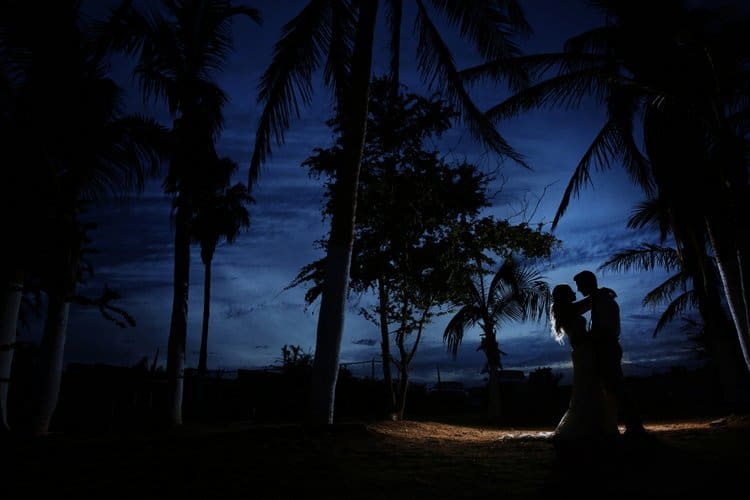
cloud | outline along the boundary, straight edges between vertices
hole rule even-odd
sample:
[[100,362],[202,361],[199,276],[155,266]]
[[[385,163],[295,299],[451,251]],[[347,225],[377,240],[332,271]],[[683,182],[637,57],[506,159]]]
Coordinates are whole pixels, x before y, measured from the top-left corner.
[[366,338],[362,338],[364,339],[359,339],[352,342],[354,344],[368,346],[373,346],[377,345],[379,341],[376,339]]

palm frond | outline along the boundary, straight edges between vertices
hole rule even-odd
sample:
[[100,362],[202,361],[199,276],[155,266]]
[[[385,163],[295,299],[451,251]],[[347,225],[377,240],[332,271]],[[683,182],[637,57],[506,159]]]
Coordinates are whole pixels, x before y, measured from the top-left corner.
[[651,172],[649,161],[641,152],[637,145],[633,132],[634,117],[641,97],[640,90],[630,84],[623,86],[614,86],[607,101],[608,115],[616,128],[619,139],[619,155],[628,174],[641,189],[647,197],[653,196],[655,187]]
[[545,277],[538,273],[535,269],[529,268],[522,268],[523,277],[522,280],[526,284],[523,290],[523,303],[524,309],[523,316],[524,320],[540,321],[548,314],[551,298],[551,291]]
[[487,110],[486,114],[494,124],[503,119],[514,117],[525,111],[539,108],[560,106],[565,109],[576,109],[584,98],[592,97],[601,101],[605,101],[609,88],[617,82],[608,70],[597,68],[587,68],[587,69],[553,76],[522,90]]
[[613,28],[608,26],[603,27],[597,27],[570,38],[565,41],[563,50],[567,53],[577,54],[582,53],[598,55],[607,55],[610,49],[613,36]]
[[660,317],[652,333],[652,337],[655,337],[665,326],[673,321],[677,317],[692,307],[695,301],[694,294],[690,291],[686,291],[678,296],[673,300],[669,304]]
[[291,117],[300,117],[300,102],[305,105],[310,104],[313,92],[312,76],[321,66],[323,55],[331,46],[331,29],[330,25],[332,0],[311,0],[302,11],[283,27],[282,37],[275,45],[271,63],[262,76],[258,90],[258,102],[264,104],[258,124],[253,152],[249,167],[249,179],[248,184],[251,188],[259,177],[261,166],[272,152],[271,143],[273,138],[279,146],[284,143],[284,132],[289,126]]
[[307,305],[311,304],[322,294],[323,280],[325,271],[326,259],[322,258],[303,266],[295,278],[284,289],[285,291],[300,285],[311,281],[312,285],[305,294],[305,301]]
[[657,268],[662,268],[669,272],[680,269],[681,268],[677,252],[674,248],[646,243],[642,243],[637,247],[620,251],[616,253],[599,266],[599,270],[619,272],[625,272],[633,269],[645,271],[650,271]]
[[517,280],[519,269],[519,264],[515,258],[509,257],[503,261],[497,272],[493,276],[487,291],[488,297],[492,300],[491,298],[500,295],[499,290],[501,286],[515,286]]
[[585,184],[594,185],[590,174],[591,164],[595,165],[600,169],[610,166],[619,154],[619,137],[616,123],[610,120],[606,122],[587,149],[577,165],[565,190],[553,220],[551,227],[553,231],[566,211],[572,196],[577,196]]
[[144,102],[148,102],[150,98],[152,101],[166,100],[170,113],[173,115],[177,114],[179,107],[179,102],[176,98],[177,94],[175,91],[177,85],[173,77],[158,70],[148,62],[141,60],[136,65],[133,72],[140,77],[141,97]]
[[679,290],[684,291],[688,290],[688,283],[689,277],[686,273],[680,272],[670,277],[661,284],[646,294],[642,302],[643,306],[650,306],[655,307],[660,304],[670,301],[675,292]]
[[527,21],[520,5],[516,1],[488,2],[484,0],[431,0],[431,4],[439,11],[444,14],[449,22],[458,28],[460,37],[471,42],[484,59],[491,59],[517,57],[521,54],[520,48],[513,40],[513,36],[519,34],[527,34],[531,32],[531,27]]
[[661,205],[658,199],[654,198],[651,198],[645,201],[640,202],[636,205],[627,221],[627,227],[630,229],[641,229],[652,226],[658,225],[661,215]]
[[250,216],[247,206],[255,202],[244,184],[236,183],[230,186],[232,174],[237,170],[238,166],[236,162],[228,157],[217,158],[210,169],[211,177],[206,179],[206,185],[200,190],[198,198],[194,201],[195,213],[191,226],[193,240],[201,245],[201,257],[205,264],[210,261],[219,242],[223,239],[229,244],[233,243],[242,231],[250,226]]
[[94,22],[89,30],[95,41],[99,55],[112,51],[118,51],[130,55],[140,52],[149,34],[154,32],[155,20],[153,16],[144,14],[134,7],[134,0],[123,0],[119,5],[111,9],[105,20]]
[[263,24],[263,19],[261,14],[259,10],[255,8],[245,6],[237,5],[233,5],[229,7],[224,9],[227,18],[232,18],[235,16],[239,15],[247,17],[253,21],[260,26]]
[[519,301],[519,297],[511,293],[505,294],[498,294],[494,296],[489,306],[489,317],[495,329],[496,328],[506,323],[524,321],[524,311],[523,304]]
[[663,244],[672,231],[668,214],[668,207],[666,204],[666,200],[657,198],[651,198],[642,203],[637,204],[627,222],[627,227],[633,229],[642,229],[648,227],[654,227],[659,230],[660,240]]
[[522,156],[516,152],[498,132],[491,122],[477,107],[464,87],[453,58],[447,45],[440,35],[421,1],[417,0],[418,11],[415,23],[418,34],[418,66],[421,77],[432,86],[436,82],[444,92],[447,98],[459,111],[472,136],[480,140],[493,151],[514,161],[525,168],[530,168]]
[[494,276],[488,288],[488,306],[494,321],[499,323],[503,321],[515,321],[540,320],[547,312],[550,292],[549,287],[537,270],[532,267],[522,265],[515,257],[508,257],[503,263]]
[[343,107],[344,89],[350,73],[350,66],[356,28],[356,19],[349,2],[342,0],[336,0],[331,3],[331,33],[327,59],[324,70],[324,82],[326,86],[332,89],[332,93],[336,98],[336,109],[339,110]]
[[531,86],[532,82],[555,67],[560,65],[561,59],[568,56],[557,53],[545,53],[543,54],[535,54],[510,58],[502,58],[487,61],[459,71],[459,76],[464,82],[473,84],[478,82],[489,81],[507,84],[510,89],[519,92]]
[[224,126],[223,110],[225,105],[229,100],[227,95],[216,82],[209,80],[200,80],[195,83],[195,92],[200,95],[202,117],[208,124],[215,141],[220,133]]
[[479,321],[481,316],[476,306],[472,305],[465,305],[459,309],[457,313],[451,318],[446,327],[443,334],[443,340],[446,344],[448,350],[454,359],[457,355],[458,348],[463,340],[465,329],[476,325]]
[[169,148],[169,134],[166,128],[151,118],[133,114],[116,120],[100,128],[96,135],[98,147],[91,151],[95,155],[88,164],[82,162],[77,170],[89,169],[87,185],[83,185],[81,194],[84,199],[95,201],[108,195],[117,197],[127,194],[132,188],[139,192],[143,189],[146,177],[158,175]]
[[232,23],[233,18],[240,15],[247,17],[258,24],[262,24],[262,19],[257,9],[243,6],[232,6],[225,0],[203,2],[197,15],[200,16],[200,23],[195,22],[196,12],[195,7],[182,4],[173,12],[178,22],[179,37],[183,40],[189,40],[192,47],[196,49],[192,55],[198,60],[196,66],[202,69],[203,77],[209,77],[209,71],[221,71],[224,67],[229,56],[233,50]]

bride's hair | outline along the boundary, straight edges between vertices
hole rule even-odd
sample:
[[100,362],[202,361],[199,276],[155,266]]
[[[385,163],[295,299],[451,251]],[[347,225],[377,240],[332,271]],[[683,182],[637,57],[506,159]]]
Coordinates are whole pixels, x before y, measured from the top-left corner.
[[569,285],[562,284],[554,287],[552,294],[552,301],[550,309],[550,319],[552,330],[552,336],[558,343],[562,344],[564,340],[565,336],[564,326],[565,320],[571,316],[571,309],[570,305],[575,298],[575,294]]

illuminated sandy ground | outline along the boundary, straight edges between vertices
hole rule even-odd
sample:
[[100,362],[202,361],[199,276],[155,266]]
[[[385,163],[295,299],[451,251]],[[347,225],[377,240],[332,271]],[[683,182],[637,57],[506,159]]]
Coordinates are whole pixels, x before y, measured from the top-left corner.
[[[370,424],[366,425],[371,431],[395,438],[418,441],[427,440],[472,443],[490,442],[516,439],[533,440],[545,440],[550,438],[554,428],[515,428],[501,429],[483,426],[470,426],[430,422],[402,421],[404,422],[387,422]],[[662,437],[685,432],[706,431],[727,426],[745,426],[750,425],[750,417],[729,417],[717,419],[697,419],[649,423],[645,425],[646,429],[657,437]],[[624,427],[620,426],[620,431],[624,433]]]
[[246,498],[254,500],[316,498],[347,500],[439,500],[604,498],[608,499],[727,498],[746,487],[746,469],[750,459],[750,415],[725,418],[646,422],[647,430],[658,440],[657,444],[617,447],[614,455],[577,455],[574,461],[557,455],[551,438],[552,428],[495,428],[484,425],[422,421],[384,422],[354,422],[331,427],[243,422],[186,427],[179,430],[145,432],[53,435],[41,440],[11,442],[7,454],[13,458],[5,476],[10,483],[8,498],[102,498],[137,498]]

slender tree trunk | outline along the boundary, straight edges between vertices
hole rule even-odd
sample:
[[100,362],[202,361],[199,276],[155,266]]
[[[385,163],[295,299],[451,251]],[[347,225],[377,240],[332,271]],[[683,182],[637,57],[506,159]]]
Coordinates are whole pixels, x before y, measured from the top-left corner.
[[734,325],[726,313],[721,300],[723,290],[719,278],[715,271],[712,259],[705,252],[705,244],[694,250],[703,252],[699,257],[700,261],[701,279],[693,278],[693,287],[697,297],[698,309],[704,321],[705,334],[709,343],[713,365],[716,370],[724,398],[724,402],[730,411],[735,411],[746,398],[742,396],[743,379],[748,377],[744,370],[737,337],[734,333]]
[[336,385],[339,368],[340,349],[344,323],[344,311],[349,278],[354,230],[359,172],[366,131],[374,33],[378,4],[376,0],[361,3],[350,76],[344,106],[343,114],[346,118],[343,134],[343,159],[337,170],[336,182],[333,188],[331,230],[327,248],[326,265],[316,339],[316,345],[312,372],[310,418],[313,424],[333,424]]
[[211,278],[211,259],[204,262],[204,286],[203,309],[201,340],[198,367],[198,377],[205,375],[207,368],[207,348],[209,324],[210,310]]
[[47,316],[40,348],[40,360],[38,378],[35,397],[36,402],[31,422],[31,433],[37,436],[46,434],[49,430],[52,417],[57,406],[62,378],[64,355],[64,351],[70,303],[64,295],[56,292],[51,292],[48,296]]
[[[736,255],[739,274],[738,280],[740,287],[739,293],[742,298],[742,305],[744,308],[745,318],[744,316],[745,336],[746,341],[750,343],[750,258],[750,252],[748,252],[748,245],[744,245],[744,237],[737,251]],[[750,231],[750,227],[745,226],[739,230]],[[750,363],[747,370],[750,372]]]
[[744,293],[743,274],[740,259],[741,255],[739,251],[731,246],[725,247],[726,239],[724,234],[717,234],[717,229],[711,221],[705,220],[711,244],[716,261],[731,317],[734,324],[742,354],[746,367],[750,372],[750,326],[748,322],[747,298]]
[[394,414],[396,407],[396,398],[391,369],[390,337],[389,333],[388,302],[387,290],[384,282],[380,279],[378,284],[379,290],[379,312],[380,318],[381,348],[383,367],[383,372],[386,402],[386,413],[391,419],[395,418]]
[[[404,416],[408,390],[409,378],[409,367],[415,355],[420,342],[423,330],[430,307],[428,306],[422,310],[421,318],[417,321],[417,331],[415,335],[415,339],[410,349],[407,349],[406,342],[408,336],[407,321],[405,314],[402,317],[401,327],[396,335],[396,344],[398,348],[400,359],[397,364],[399,371],[399,384],[398,393],[396,397],[396,407],[393,416],[393,420],[402,420]],[[405,312],[408,308],[408,302],[404,301],[402,306]]]
[[10,429],[8,421],[8,395],[10,383],[11,370],[15,347],[19,311],[23,293],[23,272],[18,269],[6,283],[6,287],[1,303],[0,316],[0,434],[7,433]]
[[397,403],[395,413],[396,420],[400,421],[404,418],[409,382],[409,378],[408,367],[405,363],[401,363],[399,369],[400,376]]
[[174,265],[173,302],[168,343],[167,368],[169,403],[167,419],[169,424],[177,426],[182,424],[182,403],[183,397],[187,326],[190,259],[190,231],[189,212],[184,201],[177,209],[175,229],[175,258]]

